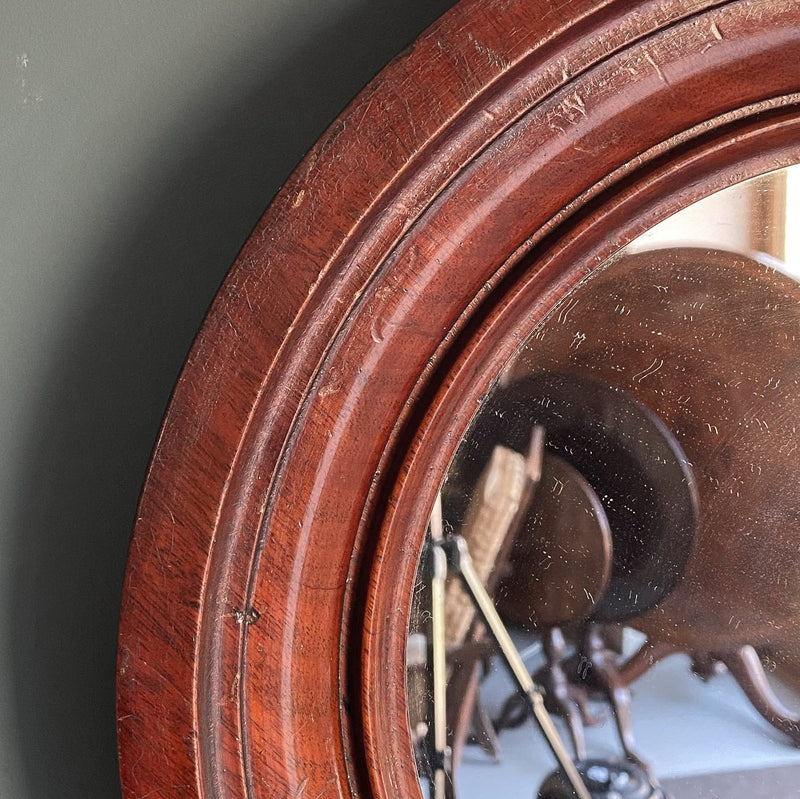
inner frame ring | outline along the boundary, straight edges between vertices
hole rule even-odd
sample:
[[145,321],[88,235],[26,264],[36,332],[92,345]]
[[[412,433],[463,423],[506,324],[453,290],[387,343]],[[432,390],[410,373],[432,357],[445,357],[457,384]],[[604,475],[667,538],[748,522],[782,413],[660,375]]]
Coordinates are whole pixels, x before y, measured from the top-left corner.
[[[396,729],[408,726],[405,674],[405,638],[408,626],[413,581],[430,510],[439,487],[428,475],[444,475],[471,422],[478,404],[518,348],[554,308],[597,266],[653,225],[706,196],[769,171],[800,162],[800,110],[793,109],[771,124],[744,117],[735,136],[729,131],[717,142],[701,141],[683,151],[683,162],[670,168],[670,176],[648,168],[631,184],[552,236],[552,241],[528,253],[514,272],[521,277],[498,288],[492,300],[485,303],[481,321],[461,336],[451,349],[450,365],[428,381],[434,387],[428,409],[409,434],[413,441],[396,473],[398,480],[386,505],[365,607],[361,684],[366,753],[375,797],[387,799],[399,788],[401,795],[421,796],[409,735],[397,736]],[[628,209],[644,195],[650,195],[650,202],[641,206],[645,220],[628,216]],[[661,196],[653,188],[664,183],[672,184]],[[526,273],[536,262],[537,274]]]

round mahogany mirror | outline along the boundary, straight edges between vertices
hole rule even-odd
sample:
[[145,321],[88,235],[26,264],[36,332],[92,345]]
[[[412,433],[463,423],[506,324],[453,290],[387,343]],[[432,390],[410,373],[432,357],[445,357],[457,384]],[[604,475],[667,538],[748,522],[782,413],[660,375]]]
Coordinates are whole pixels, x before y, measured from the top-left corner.
[[[669,769],[638,733],[637,687],[656,675],[649,662],[677,649],[712,686],[741,671],[781,678],[791,693],[797,582],[796,358],[797,283],[790,274],[796,165],[800,160],[800,7],[785,0],[568,0],[467,0],[455,7],[361,93],[296,170],[247,242],[206,319],[175,391],[151,464],[129,557],[119,647],[119,741],[125,797],[407,797],[463,791],[467,756],[483,755],[471,718],[432,747],[429,602],[434,576],[463,566],[472,550],[454,540],[487,515],[476,499],[512,483],[520,489],[508,527],[524,536],[495,536],[497,581],[485,574],[472,587],[496,609],[515,649],[537,644],[563,674],[579,693],[590,676],[622,671],[638,737],[597,750],[588,733],[586,758],[565,790],[601,792],[603,763],[630,786],[650,767],[654,778],[699,775],[673,765],[694,755],[676,734]],[[482,675],[504,658],[492,636],[476,636],[474,596],[451,591],[471,618],[459,646],[474,642],[472,708],[484,708]],[[496,740],[522,733],[549,757],[529,712],[539,694],[538,679],[524,704],[511,700]],[[796,719],[767,719],[763,687],[749,697],[763,736],[790,754]],[[532,797],[556,763],[551,757],[540,775],[515,779],[513,790]],[[439,647],[439,700],[457,664]],[[555,711],[545,710],[554,739],[569,751],[570,737]],[[661,227],[699,208],[692,235]],[[773,789],[788,758],[752,765],[770,769]],[[560,546],[568,556],[546,571],[543,556]],[[707,210],[723,194],[732,217]],[[714,238],[714,218],[734,231]]]

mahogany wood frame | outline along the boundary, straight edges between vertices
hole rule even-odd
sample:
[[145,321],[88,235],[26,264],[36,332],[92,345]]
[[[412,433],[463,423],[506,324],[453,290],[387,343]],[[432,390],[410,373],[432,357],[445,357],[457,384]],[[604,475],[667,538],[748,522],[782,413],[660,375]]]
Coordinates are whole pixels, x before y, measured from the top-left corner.
[[419,796],[406,720],[403,663],[410,588],[426,520],[440,479],[481,397],[519,343],[580,278],[638,233],[692,201],[745,178],[800,160],[800,7],[795,0],[716,2],[705,0],[464,0],[363,91],[303,161],[253,232],[216,299],[180,378],[154,453],[130,553],[120,629],[118,724],[124,797],[238,797]]

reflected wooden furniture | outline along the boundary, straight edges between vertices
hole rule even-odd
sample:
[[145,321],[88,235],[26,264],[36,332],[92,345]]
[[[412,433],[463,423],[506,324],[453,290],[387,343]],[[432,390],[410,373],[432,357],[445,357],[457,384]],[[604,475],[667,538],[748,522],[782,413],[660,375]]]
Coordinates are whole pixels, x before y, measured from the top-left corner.
[[[697,490],[691,467],[676,439],[653,412],[617,386],[584,375],[555,371],[541,371],[511,379],[488,398],[453,466],[454,488],[470,493],[467,477],[497,442],[510,447],[519,446],[522,432],[534,424],[545,430],[552,474],[544,481],[528,511],[529,541],[524,538],[511,551],[509,577],[501,588],[499,603],[508,618],[543,635],[549,663],[537,676],[550,687],[551,695],[565,697],[552,708],[567,718],[577,757],[585,758],[582,727],[587,689],[604,694],[610,701],[624,753],[629,760],[645,765],[635,750],[628,687],[620,675],[618,654],[605,645],[597,623],[621,623],[648,613],[675,590],[690,559],[698,526]],[[572,633],[578,652],[567,670],[572,677],[566,682],[560,629],[566,626]],[[587,668],[575,667],[585,661]]]
[[[550,0],[464,0],[369,85],[329,129],[282,189],[244,247],[207,317],[170,403],[138,510],[122,604],[118,669],[118,732],[124,797],[231,799],[278,797],[420,797],[408,722],[404,660],[413,580],[434,496],[478,405],[517,348],[554,306],[611,254],[650,226],[705,195],[757,174],[800,160],[800,7],[786,0],[568,0],[555,6]],[[763,620],[743,614],[740,629]],[[751,545],[737,526],[740,552]]]
[[[630,683],[662,657],[683,650],[694,657],[696,673],[710,678],[714,661],[725,664],[763,717],[800,744],[800,715],[783,707],[769,687],[757,651],[769,652],[772,659],[796,664],[800,655],[800,473],[798,461],[800,407],[798,341],[800,326],[800,285],[790,277],[740,254],[703,249],[671,248],[625,256],[598,273],[572,296],[569,318],[545,326],[546,348],[530,347],[516,366],[519,375],[555,368],[617,386],[654,410],[678,439],[693,467],[699,494],[700,524],[684,577],[656,608],[627,621],[649,636],[643,648],[622,670],[623,682]],[[578,349],[571,345],[578,331],[593,329]]]
[[[567,718],[575,752],[581,760],[586,756],[582,724],[592,719],[584,692],[569,683],[561,669],[560,625],[587,619],[608,586],[611,572],[611,536],[600,501],[580,473],[562,459],[544,452],[545,428],[533,426],[527,458],[501,445],[495,446],[475,485],[464,491],[470,499],[462,534],[489,590],[505,619],[543,632],[550,667],[538,681],[545,690],[545,703],[550,713],[558,713]],[[458,594],[448,595],[448,638],[450,670],[447,695],[448,727],[452,732],[452,768],[455,775],[468,736],[498,760],[500,748],[493,722],[484,709],[478,691],[480,675],[495,649],[485,643],[483,625],[475,622],[467,635],[462,616]],[[527,460],[527,480],[524,486],[501,466],[516,459],[519,473]]]
[[[542,443],[533,438],[528,457],[502,446],[495,447],[475,486],[460,535],[467,545],[475,570],[490,595],[494,593],[525,511],[541,474]],[[452,752],[449,790],[451,797],[455,795],[454,776],[459,764],[464,745],[470,733],[481,747],[496,759],[499,755],[499,744],[493,727],[478,694],[481,672],[485,670],[494,649],[486,638],[483,624],[477,620],[474,604],[463,588],[457,576],[449,574],[445,597],[445,631],[448,654],[447,727],[451,733],[450,744]]]
[[[510,554],[508,569],[497,593],[498,606],[504,617],[524,629],[538,632],[541,637],[546,663],[534,676],[535,682],[543,687],[547,710],[563,717],[567,723],[575,755],[579,761],[587,757],[582,726],[598,722],[588,708],[588,691],[565,673],[564,663],[567,650],[562,627],[574,629],[586,625],[609,586],[612,568],[612,538],[606,514],[597,495],[580,472],[560,457],[548,452],[545,456],[540,487],[532,499]],[[512,724],[522,709],[517,697],[512,697],[504,706],[497,724],[499,728]]]

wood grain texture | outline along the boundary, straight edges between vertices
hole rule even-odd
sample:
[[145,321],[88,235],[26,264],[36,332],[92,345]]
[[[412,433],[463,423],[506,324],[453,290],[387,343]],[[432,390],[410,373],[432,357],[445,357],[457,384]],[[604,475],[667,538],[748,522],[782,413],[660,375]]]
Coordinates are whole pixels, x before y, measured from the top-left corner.
[[119,741],[125,797],[230,797],[419,796],[406,722],[403,655],[412,581],[424,525],[440,479],[479,400],[517,345],[563,294],[623,243],[688,202],[749,176],[799,160],[800,10],[795,2],[601,1],[468,0],[457,6],[366,88],[300,165],[252,234],[214,303],[176,388],[152,461],[131,548],[122,612],[119,655]]

